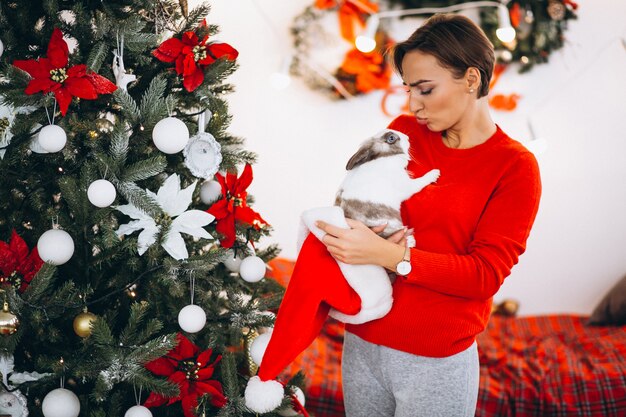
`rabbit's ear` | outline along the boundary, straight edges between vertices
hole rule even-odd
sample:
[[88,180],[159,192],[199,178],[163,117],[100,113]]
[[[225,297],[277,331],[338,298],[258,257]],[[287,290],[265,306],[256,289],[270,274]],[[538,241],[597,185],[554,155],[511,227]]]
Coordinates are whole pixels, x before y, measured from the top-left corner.
[[351,157],[346,166],[346,170],[351,170],[356,167],[374,159],[376,154],[372,146],[373,144],[369,141],[365,144]]

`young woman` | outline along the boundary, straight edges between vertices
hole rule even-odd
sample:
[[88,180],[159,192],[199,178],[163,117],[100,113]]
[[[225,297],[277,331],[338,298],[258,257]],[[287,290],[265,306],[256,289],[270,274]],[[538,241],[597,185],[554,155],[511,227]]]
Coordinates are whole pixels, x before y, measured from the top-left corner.
[[479,367],[475,336],[485,329],[489,317],[492,298],[522,254],[537,211],[541,192],[539,170],[534,156],[519,143],[509,137],[495,124],[490,116],[487,97],[494,64],[493,47],[481,29],[467,18],[459,15],[435,15],[429,19],[405,41],[396,45],[391,52],[394,65],[407,87],[411,114],[398,117],[388,127],[407,133],[411,142],[409,172],[418,177],[434,168],[442,171],[439,180],[403,203],[402,214],[405,225],[414,229],[415,248],[407,248],[402,232],[385,241],[362,223],[350,221],[351,230],[344,230],[322,223],[318,224],[327,234],[322,241],[334,258],[348,264],[376,264],[398,273],[393,285],[394,308],[384,317],[361,325],[347,325],[342,368],[345,406],[347,417],[373,416],[469,417],[475,414],[479,379]]

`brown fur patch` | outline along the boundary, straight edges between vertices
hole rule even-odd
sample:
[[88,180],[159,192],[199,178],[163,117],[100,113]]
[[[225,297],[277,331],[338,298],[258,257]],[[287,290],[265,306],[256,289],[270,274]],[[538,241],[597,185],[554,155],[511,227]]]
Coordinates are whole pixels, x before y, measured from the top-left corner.
[[340,206],[344,211],[345,217],[360,221],[371,227],[372,226],[392,220],[396,220],[401,223],[401,217],[399,211],[387,205],[379,203],[366,202],[354,199],[348,199],[344,200],[338,195],[335,202],[335,205]]
[[[403,153],[399,140],[392,144],[387,144],[383,138],[372,138],[365,142],[353,156],[351,157],[346,166],[346,170],[350,170],[357,166],[361,165],[365,163],[379,158],[401,154]],[[385,145],[383,150],[378,149],[377,142],[379,142]]]

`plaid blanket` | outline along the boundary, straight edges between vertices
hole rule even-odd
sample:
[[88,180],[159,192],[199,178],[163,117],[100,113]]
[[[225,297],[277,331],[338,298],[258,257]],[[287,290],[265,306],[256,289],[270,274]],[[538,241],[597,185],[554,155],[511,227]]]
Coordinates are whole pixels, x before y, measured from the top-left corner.
[[[586,317],[566,315],[515,318],[492,316],[486,330],[478,336],[481,377],[476,417],[626,417],[626,327],[593,327],[585,325]],[[341,359],[344,325],[330,318],[319,337],[296,360],[284,373],[284,379],[302,369],[306,375],[306,409],[315,417],[344,417],[341,382]],[[290,276],[291,263],[273,263],[275,279],[286,285],[286,279],[280,275]]]
[[586,317],[563,315],[522,318],[492,317],[487,330],[478,337],[481,368],[481,377],[477,417],[533,417],[556,416],[571,417],[626,416],[626,327],[591,327],[585,325]]

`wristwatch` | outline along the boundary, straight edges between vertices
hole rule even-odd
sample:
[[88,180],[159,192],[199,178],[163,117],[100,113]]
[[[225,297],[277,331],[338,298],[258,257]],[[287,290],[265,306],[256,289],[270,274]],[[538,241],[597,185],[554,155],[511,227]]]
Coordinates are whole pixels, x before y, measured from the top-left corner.
[[396,270],[399,275],[405,276],[409,274],[411,272],[412,268],[410,261],[410,248],[406,247],[403,259],[396,266]]

